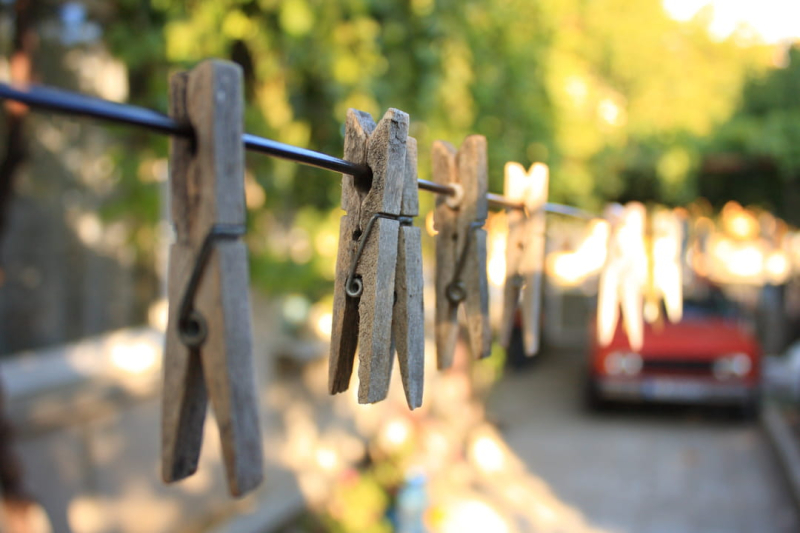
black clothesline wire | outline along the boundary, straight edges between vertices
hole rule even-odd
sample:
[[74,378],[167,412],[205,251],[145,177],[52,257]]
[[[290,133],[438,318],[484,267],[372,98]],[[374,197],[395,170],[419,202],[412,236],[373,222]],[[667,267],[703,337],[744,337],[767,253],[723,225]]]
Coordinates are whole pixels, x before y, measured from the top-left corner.
[[[17,87],[0,82],[0,99],[13,100],[35,108],[62,114],[94,118],[120,124],[130,125],[163,134],[186,137],[191,137],[194,133],[189,125],[181,124],[168,116],[153,110],[128,104],[118,103],[50,87],[34,85],[24,87]],[[302,164],[371,180],[371,171],[367,167],[322,153],[298,147],[246,133],[241,136],[245,149],[296,162]],[[595,215],[574,207],[560,204],[546,203],[545,211],[585,219],[593,219]],[[449,196],[457,194],[454,188],[419,178],[418,183],[420,189]],[[487,193],[487,200],[496,206],[514,209],[524,209],[524,205],[494,193]]]

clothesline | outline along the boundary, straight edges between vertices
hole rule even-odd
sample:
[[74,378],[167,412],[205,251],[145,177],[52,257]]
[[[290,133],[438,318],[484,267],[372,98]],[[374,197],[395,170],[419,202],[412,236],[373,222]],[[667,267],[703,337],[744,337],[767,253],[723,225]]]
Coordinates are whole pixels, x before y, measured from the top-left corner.
[[[191,138],[193,131],[189,125],[179,123],[165,114],[143,107],[109,101],[47,86],[35,86],[18,87],[5,83],[0,83],[0,98],[19,102],[32,107],[57,113],[98,119],[138,127],[158,133]],[[251,134],[246,133],[241,136],[246,150],[260,153],[335,172],[371,179],[371,171],[367,167],[319,152],[294,146]],[[597,218],[593,214],[576,207],[548,202],[544,211],[584,219]],[[452,197],[457,191],[452,187],[419,178],[418,183],[420,189]],[[487,193],[488,202],[497,207],[523,210],[523,204],[494,193]]]

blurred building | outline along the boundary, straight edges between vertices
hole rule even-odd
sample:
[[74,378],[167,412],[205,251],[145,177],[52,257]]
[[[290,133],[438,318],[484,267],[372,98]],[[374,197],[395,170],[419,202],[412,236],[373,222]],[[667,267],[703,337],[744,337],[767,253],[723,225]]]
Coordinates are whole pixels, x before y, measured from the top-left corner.
[[[136,225],[136,218],[115,212],[127,191],[119,183],[125,179],[116,163],[116,154],[125,150],[118,137],[105,126],[53,115],[26,112],[22,131],[0,131],[0,157],[5,157],[14,140],[11,135],[23,135],[23,159],[4,180],[11,179],[10,200],[4,207],[4,223],[0,237],[0,354],[51,345],[145,321],[150,303],[160,294],[154,252],[160,245],[157,236]],[[106,52],[101,27],[88,18],[86,7],[81,2],[29,3],[29,30],[37,43],[33,50],[31,80],[113,100],[125,100],[128,95],[128,76],[125,66]],[[12,6],[0,12],[0,27],[10,30],[0,32],[0,75],[9,80],[13,64],[12,41],[16,33]],[[152,250],[143,257],[137,244],[144,244]],[[157,199],[157,177],[151,178]]]

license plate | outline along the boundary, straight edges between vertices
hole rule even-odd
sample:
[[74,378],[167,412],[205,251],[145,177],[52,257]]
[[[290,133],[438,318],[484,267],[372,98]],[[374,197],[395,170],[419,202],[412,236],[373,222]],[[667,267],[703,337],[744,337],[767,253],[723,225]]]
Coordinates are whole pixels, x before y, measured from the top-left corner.
[[704,398],[707,394],[708,390],[705,384],[696,382],[658,379],[645,381],[642,385],[641,392],[643,397],[647,398],[673,400],[698,400]]

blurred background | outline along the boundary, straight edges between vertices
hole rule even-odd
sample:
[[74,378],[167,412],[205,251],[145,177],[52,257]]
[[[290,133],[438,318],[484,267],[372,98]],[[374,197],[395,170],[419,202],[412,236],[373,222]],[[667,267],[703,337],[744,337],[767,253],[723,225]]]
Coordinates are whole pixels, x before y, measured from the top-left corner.
[[[359,108],[379,118],[389,106],[408,112],[419,147],[419,178],[430,179],[430,145],[439,138],[456,144],[473,132],[488,137],[490,192],[503,192],[503,164],[543,162],[550,167],[550,199],[601,215],[609,203],[643,202],[648,215],[645,242],[651,272],[658,268],[656,213],[671,213],[682,228],[677,243],[684,316],[672,331],[655,294],[646,293],[644,346],[634,350],[620,329],[606,347],[593,340],[598,286],[607,259],[608,233],[595,223],[548,214],[541,354],[526,359],[517,336],[508,352],[495,345],[492,357],[476,363],[461,345],[454,370],[438,373],[432,339],[428,340],[424,407],[409,414],[398,378],[386,403],[359,407],[352,391],[332,398],[325,394],[334,269],[338,240],[340,179],[328,172],[249,153],[245,178],[255,341],[267,462],[266,483],[256,494],[234,501],[225,493],[216,426],[209,422],[199,472],[176,486],[161,485],[158,464],[160,367],[166,309],[168,139],[149,133],[45,114],[5,101],[0,122],[0,377],[3,389],[0,428],[0,486],[6,523],[23,531],[335,531],[339,532],[428,531],[797,531],[800,473],[800,346],[796,346],[800,300],[800,5],[794,0],[526,0],[464,1],[272,0],[0,0],[0,82],[45,84],[166,112],[169,75],[211,57],[233,60],[244,68],[247,132],[340,157],[346,108]],[[490,218],[489,275],[495,326],[505,279],[505,220],[500,212]],[[432,194],[420,194],[427,309],[433,306]],[[722,406],[718,392],[735,381],[746,388],[746,401]],[[709,348],[711,338],[740,338],[738,345]],[[596,394],[622,380],[613,402]],[[683,324],[702,314],[702,326]]]

